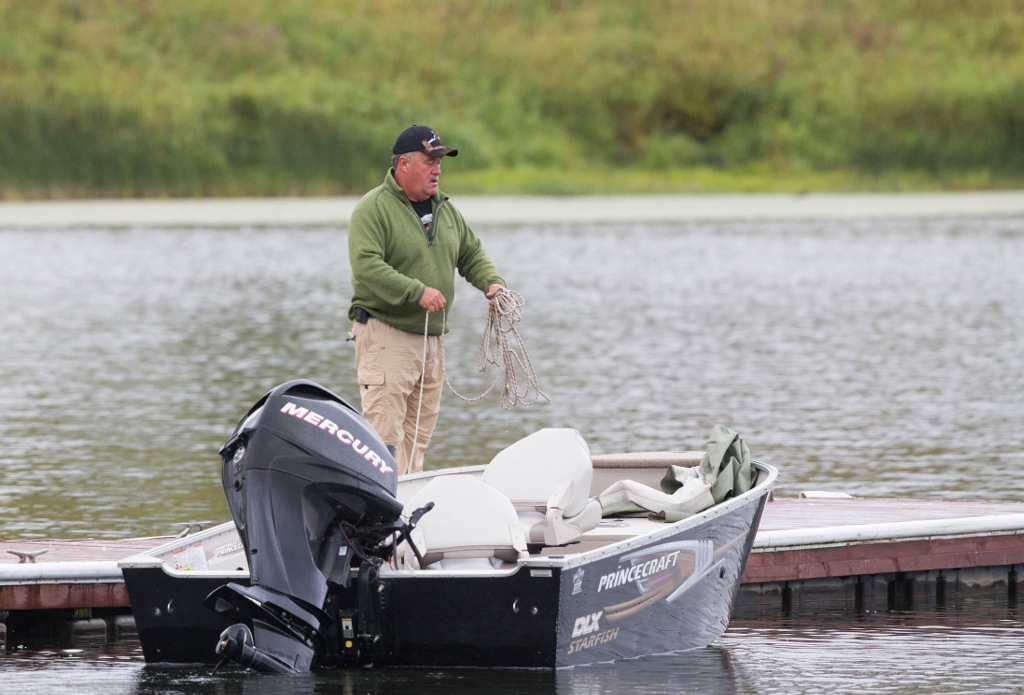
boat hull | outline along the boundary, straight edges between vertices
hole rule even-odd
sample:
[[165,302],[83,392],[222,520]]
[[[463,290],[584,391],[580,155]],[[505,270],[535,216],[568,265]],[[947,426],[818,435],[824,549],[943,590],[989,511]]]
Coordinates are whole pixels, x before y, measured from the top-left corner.
[[[573,554],[573,547],[547,549],[550,554],[533,556],[507,571],[383,570],[370,581],[369,603],[359,606],[355,581],[347,588],[333,586],[324,609],[333,621],[324,633],[319,665],[526,667],[539,668],[563,667],[699,648],[712,642],[725,631],[765,502],[775,480],[775,470],[758,463],[766,473],[754,489],[685,520],[670,524],[651,524],[652,531]],[[147,663],[217,663],[214,647],[222,630],[238,620],[203,607],[207,595],[227,581],[247,585],[244,573],[172,572],[156,559],[134,558],[121,564]],[[368,631],[381,636],[370,644],[357,636]]]
[[700,648],[710,644],[725,631],[765,501],[763,497],[732,508],[712,519],[672,525],[672,531],[660,533],[610,556],[566,568],[562,571],[556,663],[560,667]]
[[[202,606],[206,596],[225,583],[225,578],[216,576],[185,578],[167,573],[161,565],[146,566],[138,563],[133,566],[122,566],[122,571],[145,660],[150,663],[193,664],[215,664],[220,660],[213,650],[220,635],[233,621]],[[233,581],[248,584],[247,579],[238,578]]]

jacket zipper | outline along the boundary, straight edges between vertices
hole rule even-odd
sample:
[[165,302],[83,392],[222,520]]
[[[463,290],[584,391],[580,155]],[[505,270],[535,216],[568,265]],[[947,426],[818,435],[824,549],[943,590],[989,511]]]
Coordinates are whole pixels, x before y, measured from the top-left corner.
[[448,196],[443,196],[435,209],[433,213],[433,220],[430,232],[427,236],[428,240],[428,247],[432,247],[436,234],[440,211],[449,198]]

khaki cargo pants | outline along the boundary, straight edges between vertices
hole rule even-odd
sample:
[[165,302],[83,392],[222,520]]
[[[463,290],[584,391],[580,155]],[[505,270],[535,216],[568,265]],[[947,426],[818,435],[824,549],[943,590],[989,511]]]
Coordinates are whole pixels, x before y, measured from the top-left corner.
[[[351,335],[355,343],[355,357],[363,415],[379,434],[386,445],[394,446],[399,475],[422,471],[425,452],[438,418],[443,379],[439,336],[427,336],[426,366],[424,371],[424,336],[395,328],[371,316],[365,324],[354,323]],[[422,405],[421,400],[421,375],[422,379]],[[417,434],[417,411],[419,422]]]

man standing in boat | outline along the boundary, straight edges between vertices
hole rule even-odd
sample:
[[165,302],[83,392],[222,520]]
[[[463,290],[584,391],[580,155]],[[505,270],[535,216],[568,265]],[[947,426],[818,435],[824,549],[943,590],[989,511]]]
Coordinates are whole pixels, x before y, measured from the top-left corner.
[[434,130],[417,124],[400,133],[393,147],[392,165],[382,184],[364,195],[352,212],[348,235],[353,291],[349,317],[354,323],[350,338],[355,341],[355,357],[363,414],[387,445],[394,447],[399,473],[421,472],[426,449],[437,421],[444,378],[439,335],[448,329],[443,318],[453,303],[455,270],[490,299],[505,284],[477,238],[448,197],[437,189],[444,156],[456,157],[459,150],[445,146]]

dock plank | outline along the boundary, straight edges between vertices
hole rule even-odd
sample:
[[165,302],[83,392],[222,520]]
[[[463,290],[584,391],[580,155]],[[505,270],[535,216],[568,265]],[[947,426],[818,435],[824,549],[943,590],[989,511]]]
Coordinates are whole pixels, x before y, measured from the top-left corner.
[[881,523],[888,523],[992,516],[1005,514],[1024,513],[1024,502],[992,501],[971,501],[872,498],[776,498],[766,504],[759,530],[765,531]]
[[146,551],[171,539],[171,536],[125,539],[43,539],[21,540],[0,540],[0,565],[21,563],[19,558],[8,551],[29,552],[46,550],[46,553],[37,557],[36,564],[66,562],[99,561],[107,560],[115,562],[128,556]]

